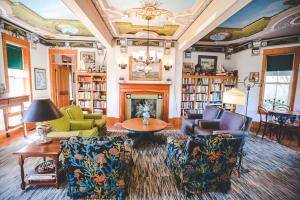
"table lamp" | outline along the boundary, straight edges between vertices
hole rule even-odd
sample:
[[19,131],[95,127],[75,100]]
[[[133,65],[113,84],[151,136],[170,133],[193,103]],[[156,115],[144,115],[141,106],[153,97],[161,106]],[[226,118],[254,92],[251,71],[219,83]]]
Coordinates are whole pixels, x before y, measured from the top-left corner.
[[36,142],[40,144],[50,143],[51,139],[47,138],[47,133],[45,129],[42,125],[42,122],[48,121],[56,119],[63,117],[63,115],[54,104],[50,99],[35,99],[37,100],[33,100],[31,104],[22,119],[23,124],[24,123],[31,122],[36,122],[36,128],[37,132],[40,137]]
[[223,93],[223,103],[225,103],[237,105],[245,105],[246,103],[246,94],[242,91],[237,88],[233,88]]

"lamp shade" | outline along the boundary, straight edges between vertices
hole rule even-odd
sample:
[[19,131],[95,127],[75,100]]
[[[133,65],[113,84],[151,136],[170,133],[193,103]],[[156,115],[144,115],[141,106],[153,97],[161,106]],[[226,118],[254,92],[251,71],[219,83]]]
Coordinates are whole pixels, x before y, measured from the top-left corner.
[[22,122],[42,122],[57,119],[63,117],[63,115],[54,104],[50,99],[36,99],[38,100],[33,100],[31,104],[28,109],[24,115],[22,119]]
[[233,88],[223,93],[223,103],[233,104],[238,105],[245,105],[246,103],[246,94],[240,90],[236,88]]

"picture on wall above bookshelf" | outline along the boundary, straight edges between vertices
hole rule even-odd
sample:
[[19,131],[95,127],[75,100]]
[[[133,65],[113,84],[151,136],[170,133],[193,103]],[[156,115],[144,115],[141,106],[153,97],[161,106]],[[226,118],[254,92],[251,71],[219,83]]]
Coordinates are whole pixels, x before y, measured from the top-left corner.
[[96,73],[78,72],[76,75],[77,84],[76,93],[77,104],[83,109],[91,113],[101,113],[105,114],[107,113],[107,109],[106,94],[107,88],[106,77],[106,73]]
[[224,76],[216,75],[212,76],[202,75],[186,75],[183,71],[182,84],[181,110],[181,116],[185,116],[189,113],[195,113],[199,114],[203,113],[206,105],[212,105],[219,106],[227,108],[227,105],[222,104],[223,92],[224,92],[236,86],[237,82],[237,77],[229,76]]

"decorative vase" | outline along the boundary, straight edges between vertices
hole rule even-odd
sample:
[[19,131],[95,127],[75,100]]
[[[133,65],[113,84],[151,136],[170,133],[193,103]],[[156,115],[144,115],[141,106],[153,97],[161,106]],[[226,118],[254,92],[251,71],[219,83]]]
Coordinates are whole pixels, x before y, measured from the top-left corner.
[[149,123],[149,118],[145,118],[144,116],[143,120],[143,124],[146,125],[150,124]]

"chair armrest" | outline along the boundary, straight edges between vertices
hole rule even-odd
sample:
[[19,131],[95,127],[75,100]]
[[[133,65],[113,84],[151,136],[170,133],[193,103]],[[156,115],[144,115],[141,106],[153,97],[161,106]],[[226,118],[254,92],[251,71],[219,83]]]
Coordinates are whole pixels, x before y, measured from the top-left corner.
[[70,120],[70,130],[85,130],[92,129],[94,125],[94,120]]
[[233,136],[235,138],[242,138],[248,135],[248,132],[240,130],[216,130],[218,131],[213,131],[213,135],[225,134],[229,134]]
[[102,119],[103,115],[101,114],[84,114],[84,119]]
[[184,161],[184,156],[183,156],[185,148],[187,141],[188,136],[181,136],[179,137],[168,137],[167,142],[167,155],[165,161],[166,163],[173,172],[177,171],[180,169],[181,163],[185,162]]
[[203,129],[207,129],[218,130],[220,129],[220,120],[198,120],[198,122],[197,122],[199,127]]
[[203,118],[203,114],[191,114],[193,113],[187,115],[188,120],[189,119],[202,119]]

